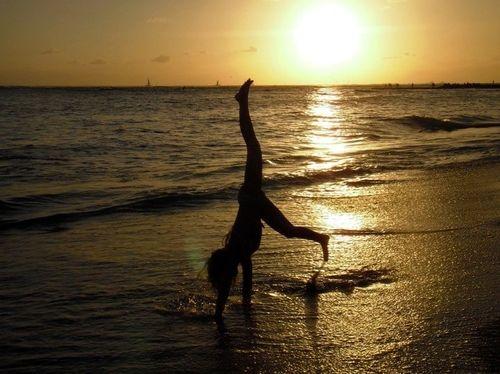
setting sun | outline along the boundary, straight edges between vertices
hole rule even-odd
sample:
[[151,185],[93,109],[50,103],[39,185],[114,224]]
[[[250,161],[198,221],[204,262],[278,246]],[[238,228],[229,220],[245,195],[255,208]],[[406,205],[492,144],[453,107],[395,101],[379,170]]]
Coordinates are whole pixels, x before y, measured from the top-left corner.
[[333,5],[323,5],[309,10],[305,14],[298,22],[294,30],[295,42],[299,56],[305,62],[315,67],[328,67],[351,59],[355,56],[359,49],[360,39],[360,28],[358,22],[351,12],[344,8]]

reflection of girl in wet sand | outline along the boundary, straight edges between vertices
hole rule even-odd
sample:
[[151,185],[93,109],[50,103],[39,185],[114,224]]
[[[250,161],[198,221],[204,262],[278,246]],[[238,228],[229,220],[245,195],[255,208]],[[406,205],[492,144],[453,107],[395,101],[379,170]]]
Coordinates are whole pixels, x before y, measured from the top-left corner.
[[259,248],[262,232],[261,219],[278,232],[288,238],[299,238],[311,240],[321,244],[324,260],[328,261],[328,246],[329,236],[314,231],[308,228],[293,226],[283,214],[266,196],[262,190],[262,157],[260,145],[255,135],[249,112],[248,103],[249,89],[253,81],[249,79],[241,87],[235,97],[239,104],[239,119],[241,132],[246,144],[247,155],[244,181],[238,195],[239,209],[233,227],[226,237],[224,247],[213,252],[208,261],[208,278],[217,292],[217,299],[215,315],[217,320],[221,320],[226,301],[232,284],[237,274],[238,264],[241,264],[243,272],[243,302],[249,305],[252,291],[252,268],[251,255]]

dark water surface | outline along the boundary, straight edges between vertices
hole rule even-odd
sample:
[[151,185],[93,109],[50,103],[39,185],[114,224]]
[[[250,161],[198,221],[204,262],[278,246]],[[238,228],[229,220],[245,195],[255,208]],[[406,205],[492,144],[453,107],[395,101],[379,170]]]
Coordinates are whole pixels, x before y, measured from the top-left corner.
[[293,222],[332,234],[331,261],[320,270],[314,288],[307,282],[320,267],[321,249],[302,240],[287,240],[265,227],[262,248],[254,255],[255,297],[251,310],[242,307],[236,286],[227,311],[224,332],[211,319],[215,299],[201,272],[211,250],[217,248],[233,221],[237,207],[235,197],[244,169],[244,148],[239,133],[233,89],[0,89],[0,322],[0,368],[25,371],[164,370],[171,372],[247,371],[252,372],[449,372],[494,371],[498,370],[499,285],[500,90],[384,90],[365,88],[290,87],[282,88],[256,87],[251,96],[253,119],[264,149],[266,192]]

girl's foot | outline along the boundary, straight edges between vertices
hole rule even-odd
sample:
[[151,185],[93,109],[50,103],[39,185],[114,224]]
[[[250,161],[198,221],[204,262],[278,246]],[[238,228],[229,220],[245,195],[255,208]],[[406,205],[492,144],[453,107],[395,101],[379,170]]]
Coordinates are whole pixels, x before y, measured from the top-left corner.
[[248,100],[249,89],[251,84],[253,83],[253,80],[249,79],[243,83],[238,92],[235,96],[236,101],[237,101],[240,103],[246,100]]
[[323,252],[323,258],[325,262],[328,261],[329,257],[328,246],[330,237],[328,235],[324,234],[323,234],[320,242]]

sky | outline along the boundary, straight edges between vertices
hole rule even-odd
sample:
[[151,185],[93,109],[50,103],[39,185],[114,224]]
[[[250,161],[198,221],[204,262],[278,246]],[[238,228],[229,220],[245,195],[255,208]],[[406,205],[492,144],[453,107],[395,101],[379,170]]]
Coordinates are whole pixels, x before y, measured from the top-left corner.
[[[145,85],[148,77],[153,85],[213,85],[218,81],[223,85],[234,85],[251,76],[259,84],[350,84],[454,82],[483,82],[500,81],[500,0],[210,0],[0,0],[0,85],[56,85],[73,86],[102,85],[125,86]],[[318,28],[320,35],[308,30]],[[350,24],[344,24],[345,19],[353,20]],[[333,9],[332,14],[323,9]],[[334,14],[339,8],[341,15]]]

